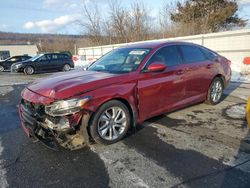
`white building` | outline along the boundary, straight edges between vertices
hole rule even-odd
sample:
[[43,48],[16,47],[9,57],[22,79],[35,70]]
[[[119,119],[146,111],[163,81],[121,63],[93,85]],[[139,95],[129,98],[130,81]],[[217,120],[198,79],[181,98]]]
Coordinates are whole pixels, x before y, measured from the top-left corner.
[[38,49],[36,45],[32,44],[17,44],[1,45],[0,43],[0,59],[4,59],[7,58],[11,56],[22,55],[28,55],[33,56],[37,54],[38,53]]
[[226,57],[232,61],[232,62],[241,63],[245,57],[250,57],[250,29],[241,29],[243,30],[230,31],[215,33],[197,35],[181,37],[171,38],[167,38],[156,40],[136,42],[130,43],[126,43],[110,45],[98,46],[82,48],[78,48],[78,55],[82,56],[85,60],[89,61],[94,60],[100,57],[111,50],[119,47],[143,42],[160,41],[182,41],[196,43],[202,45],[211,49]]

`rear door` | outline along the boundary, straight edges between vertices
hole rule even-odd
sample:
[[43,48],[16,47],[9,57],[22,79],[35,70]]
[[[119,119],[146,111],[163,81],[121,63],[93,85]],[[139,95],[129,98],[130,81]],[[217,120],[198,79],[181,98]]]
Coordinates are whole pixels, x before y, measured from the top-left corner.
[[198,101],[206,97],[207,91],[208,88],[211,81],[212,73],[211,69],[212,65],[212,62],[208,60],[206,56],[202,51],[200,47],[193,45],[188,45],[184,44],[186,45],[178,45],[183,61],[185,65],[185,70],[186,90],[186,100],[190,102]]
[[158,50],[151,58],[148,62],[147,66],[154,63],[164,63],[167,67],[165,71],[161,72],[152,73],[146,72],[142,72],[139,76],[138,82],[139,108],[139,116],[144,119],[146,119],[175,108],[180,105],[182,100],[184,99],[185,91],[185,80],[183,79],[184,73],[183,66],[180,59],[176,46],[167,46]]
[[52,54],[51,66],[53,70],[58,70],[60,68],[61,70],[62,65],[61,65],[63,60],[61,56],[61,54]]

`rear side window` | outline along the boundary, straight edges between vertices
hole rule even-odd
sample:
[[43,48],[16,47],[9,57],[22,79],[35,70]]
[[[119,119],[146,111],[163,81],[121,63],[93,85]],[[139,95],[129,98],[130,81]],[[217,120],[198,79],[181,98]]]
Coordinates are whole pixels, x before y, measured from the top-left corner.
[[214,59],[217,55],[217,54],[207,49],[203,48],[201,48],[202,52],[205,54],[206,58],[210,60],[214,60]]
[[58,57],[59,55],[60,59],[69,59],[69,56],[65,54],[59,54]]
[[56,60],[59,59],[58,55],[57,54],[53,54],[52,56],[52,60]]
[[156,63],[156,62],[166,64],[167,67],[175,66],[180,64],[180,60],[178,52],[176,46],[168,46],[166,47],[165,47],[156,52],[151,59],[150,58],[149,64]]
[[182,54],[183,59],[185,63],[191,63],[198,62],[206,60],[206,58],[204,54],[201,50],[201,49],[195,46],[185,45],[180,45],[179,47]]

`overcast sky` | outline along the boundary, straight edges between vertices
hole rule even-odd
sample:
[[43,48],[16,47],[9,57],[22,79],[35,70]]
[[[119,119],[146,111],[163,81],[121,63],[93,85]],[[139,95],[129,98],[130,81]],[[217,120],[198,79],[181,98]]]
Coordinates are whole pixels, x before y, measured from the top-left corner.
[[[1,0],[0,7],[0,31],[18,32],[25,33],[50,33],[73,34],[79,34],[82,32],[80,28],[76,26],[75,21],[78,20],[84,19],[84,18],[81,12],[82,10],[82,5],[84,2],[89,6],[93,5],[93,1],[97,1],[103,14],[106,9],[107,11],[108,4],[108,0],[42,0]],[[151,17],[155,17],[162,6],[165,2],[176,1],[174,0],[139,0],[143,2],[150,11]],[[250,20],[250,0],[239,0],[240,9],[238,13],[242,17]],[[123,0],[122,3],[127,6],[136,0]]]

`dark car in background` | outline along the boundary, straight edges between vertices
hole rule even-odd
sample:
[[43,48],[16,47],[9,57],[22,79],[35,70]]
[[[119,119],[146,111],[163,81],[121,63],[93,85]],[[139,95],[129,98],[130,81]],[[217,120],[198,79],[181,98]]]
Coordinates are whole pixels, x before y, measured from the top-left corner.
[[25,55],[22,55],[18,56],[14,56],[6,59],[2,61],[0,61],[0,71],[2,72],[6,70],[10,70],[12,65],[12,64],[23,61],[27,60],[31,58],[31,56]]
[[61,71],[68,71],[72,68],[74,68],[74,64],[72,60],[71,56],[65,53],[46,53],[42,54],[39,54],[25,61],[14,63],[11,67],[11,71],[14,72],[23,72],[26,74],[30,75],[34,73],[41,72]]

